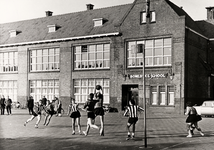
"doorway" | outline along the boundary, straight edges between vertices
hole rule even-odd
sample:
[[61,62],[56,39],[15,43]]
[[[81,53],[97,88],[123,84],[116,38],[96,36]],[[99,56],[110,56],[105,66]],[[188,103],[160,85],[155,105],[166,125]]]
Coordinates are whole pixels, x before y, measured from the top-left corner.
[[122,85],[122,108],[121,106],[122,110],[126,110],[125,109],[128,104],[128,101],[132,98],[130,97],[134,97],[134,99],[137,105],[138,103],[138,99],[139,101],[138,94],[139,96],[138,91],[138,84],[133,84],[135,85]]

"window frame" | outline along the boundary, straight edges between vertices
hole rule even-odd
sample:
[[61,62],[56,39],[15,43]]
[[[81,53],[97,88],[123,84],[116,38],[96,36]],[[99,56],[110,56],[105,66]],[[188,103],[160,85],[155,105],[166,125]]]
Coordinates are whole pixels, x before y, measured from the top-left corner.
[[[29,52],[29,71],[32,72],[45,72],[60,71],[60,47],[48,47],[50,48],[46,48],[30,49]],[[38,61],[40,60],[41,62]],[[46,51],[48,52],[45,52]]]
[[[106,104],[110,104],[110,79],[104,78],[100,79],[91,78],[87,79],[75,79],[73,80],[74,86],[73,85],[74,91],[74,95],[76,102],[84,104],[88,98],[88,96],[90,93],[94,93],[94,89],[95,85],[101,85],[103,90],[103,96],[104,100],[103,103]],[[76,92],[77,91],[79,92]]]
[[[79,45],[75,45],[73,46],[74,56],[74,67],[73,65],[74,70],[91,70],[106,69],[110,69],[110,51],[111,47],[110,43],[98,43],[96,44],[91,44]],[[82,49],[83,46],[87,46],[87,51]],[[107,57],[104,56],[106,55]]]
[[[0,73],[18,73],[18,51],[6,51],[8,52],[2,51],[4,52],[0,52]],[[7,53],[7,58],[5,58],[5,56]],[[10,58],[11,56],[12,53],[12,59]],[[4,63],[8,62],[7,63],[7,64]]]
[[[138,68],[143,66],[142,62],[143,58],[142,59],[143,55],[139,53],[133,54],[132,46],[136,48],[138,44],[145,44],[145,67],[156,67],[171,66],[172,64],[172,38],[170,37],[164,37],[160,38],[146,39],[141,40],[137,40],[127,41],[126,44],[127,44],[126,49],[127,56],[126,57],[127,64],[127,68]],[[154,42],[158,40],[161,40],[162,42],[162,46],[156,46]],[[155,50],[158,50],[156,49],[161,49],[161,55],[155,55]],[[161,58],[162,62],[161,64],[159,63],[157,63],[156,65],[155,60],[160,60],[157,58]],[[163,51],[167,49],[167,47],[171,54],[165,54],[165,51]],[[170,42],[168,43],[164,42],[167,40],[170,40]],[[165,59],[167,60],[165,64]],[[137,50],[134,51],[137,52]],[[166,45],[164,44],[166,43]]]

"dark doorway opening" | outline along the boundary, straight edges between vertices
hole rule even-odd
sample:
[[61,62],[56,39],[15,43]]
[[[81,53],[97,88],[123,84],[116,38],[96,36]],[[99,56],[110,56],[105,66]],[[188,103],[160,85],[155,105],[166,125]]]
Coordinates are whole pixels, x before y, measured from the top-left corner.
[[125,108],[128,104],[128,102],[131,98],[133,96],[135,100],[136,104],[138,104],[138,99],[139,101],[138,97],[139,93],[138,95],[138,84],[135,84],[131,85],[122,85],[122,108],[121,106],[122,110],[125,110]]

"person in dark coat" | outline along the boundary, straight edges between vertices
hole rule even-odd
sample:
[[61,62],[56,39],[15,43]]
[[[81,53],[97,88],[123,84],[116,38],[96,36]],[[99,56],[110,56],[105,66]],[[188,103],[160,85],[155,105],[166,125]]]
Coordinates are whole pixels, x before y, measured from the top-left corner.
[[32,96],[31,95],[27,103],[27,106],[29,110],[29,114],[32,115],[33,114],[34,100]]
[[4,115],[5,107],[5,99],[3,94],[0,100],[1,108],[1,115]]
[[45,96],[43,96],[42,101],[42,105],[45,106],[47,105],[47,100]]
[[6,108],[8,115],[12,115],[11,114],[12,100],[9,98],[9,95],[6,101]]

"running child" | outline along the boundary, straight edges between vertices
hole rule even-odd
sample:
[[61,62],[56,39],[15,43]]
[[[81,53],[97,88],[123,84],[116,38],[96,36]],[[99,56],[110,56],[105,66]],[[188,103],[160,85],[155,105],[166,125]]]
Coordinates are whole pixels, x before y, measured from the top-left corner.
[[[131,139],[130,138],[134,138],[135,136],[135,126],[138,120],[138,111],[144,111],[144,109],[137,105],[135,105],[135,100],[134,102],[133,96],[131,100],[129,100],[129,107],[128,105],[125,111],[124,116],[129,116],[128,122],[127,125],[128,135],[126,139],[127,140]],[[130,128],[132,125],[132,137],[131,137],[131,133]]]
[[80,123],[80,119],[81,115],[78,109],[78,105],[80,104],[76,103],[75,104],[75,99],[73,98],[71,98],[71,102],[68,107],[68,114],[66,115],[70,115],[70,116],[72,119],[72,131],[73,129],[72,135],[75,135],[75,122],[77,121],[78,128],[80,136],[82,134],[81,129]]
[[87,119],[88,117],[87,122],[87,126],[86,131],[83,131],[84,135],[87,136],[89,132],[90,128],[91,127],[96,129],[100,129],[99,128],[98,126],[94,124],[95,120],[94,107],[97,101],[93,100],[94,95],[95,94],[91,93],[89,94],[89,98],[84,105],[84,107],[82,108],[86,109],[87,113]]
[[45,112],[45,116],[44,123],[45,126],[49,126],[47,125],[49,124],[51,119],[53,115],[54,113],[55,115],[54,107],[52,103],[51,104],[50,100],[47,100],[46,105],[44,108]]
[[38,124],[40,123],[41,117],[41,113],[43,109],[44,111],[44,105],[43,107],[42,102],[40,99],[39,101],[35,106],[34,104],[34,108],[31,118],[28,119],[24,124],[24,126],[26,126],[28,122],[32,121],[35,117],[37,117],[37,121],[35,127],[36,128],[38,128]]

